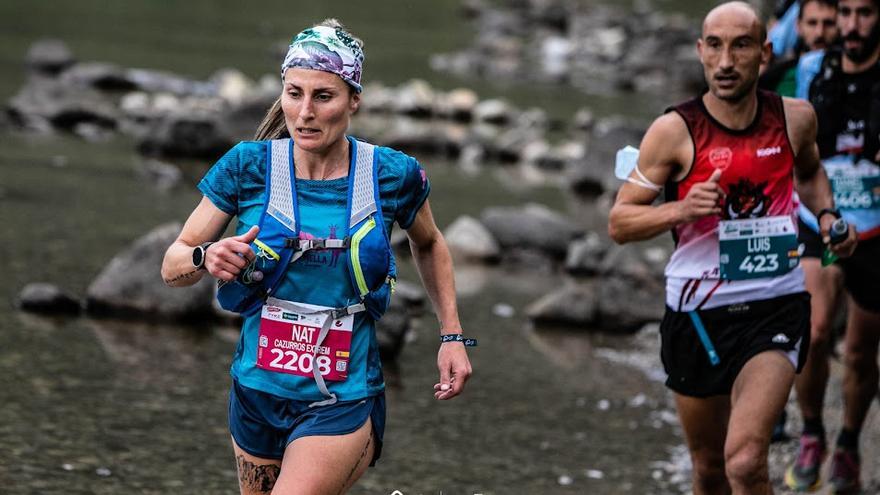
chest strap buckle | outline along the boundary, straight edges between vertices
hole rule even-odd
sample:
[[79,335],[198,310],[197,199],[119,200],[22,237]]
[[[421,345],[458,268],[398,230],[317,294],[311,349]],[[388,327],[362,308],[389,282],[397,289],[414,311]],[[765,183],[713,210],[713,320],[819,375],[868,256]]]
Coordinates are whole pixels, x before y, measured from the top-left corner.
[[302,251],[302,252],[314,249],[346,249],[350,247],[350,238],[348,237],[341,239],[305,239],[294,237],[285,239],[285,247],[294,249],[294,251]]

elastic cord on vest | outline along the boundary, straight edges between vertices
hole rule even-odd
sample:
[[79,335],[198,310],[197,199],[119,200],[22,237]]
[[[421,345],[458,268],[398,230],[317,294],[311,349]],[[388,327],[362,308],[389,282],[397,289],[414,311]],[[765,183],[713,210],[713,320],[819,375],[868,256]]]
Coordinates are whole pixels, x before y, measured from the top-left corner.
[[631,177],[627,177],[626,181],[635,185],[652,190],[656,192],[660,192],[662,190],[662,186],[656,184],[651,181],[639,170],[638,166],[633,169],[638,176],[638,178]]

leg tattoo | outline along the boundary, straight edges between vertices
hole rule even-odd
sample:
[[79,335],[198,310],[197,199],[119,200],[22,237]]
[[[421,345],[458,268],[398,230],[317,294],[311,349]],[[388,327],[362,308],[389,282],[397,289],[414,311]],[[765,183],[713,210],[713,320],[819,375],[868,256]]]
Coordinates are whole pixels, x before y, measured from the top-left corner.
[[344,493],[346,488],[350,483],[353,477],[361,463],[364,459],[367,453],[372,442],[373,433],[371,432],[365,445],[358,459],[350,471],[339,492],[340,495]]
[[257,465],[245,459],[244,456],[237,456],[236,460],[240,483],[242,487],[252,492],[267,493],[271,492],[280,474],[280,467],[273,464],[261,465]]

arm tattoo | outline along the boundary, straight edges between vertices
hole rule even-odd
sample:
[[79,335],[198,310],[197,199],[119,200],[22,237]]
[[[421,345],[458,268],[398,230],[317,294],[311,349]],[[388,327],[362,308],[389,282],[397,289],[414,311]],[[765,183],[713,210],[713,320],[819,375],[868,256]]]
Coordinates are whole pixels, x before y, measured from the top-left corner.
[[163,280],[167,285],[171,285],[181,280],[192,278],[194,276],[201,270],[195,269],[189,272],[183,273],[175,277],[168,279]]
[[277,480],[280,473],[280,466],[273,464],[256,465],[243,457],[245,456],[237,456],[236,461],[240,485],[248,491],[267,494],[271,492]]
[[340,490],[339,494],[342,495],[352,480],[352,478],[366,455],[372,442],[373,433],[371,432],[363,449],[358,459],[355,463],[345,480]]

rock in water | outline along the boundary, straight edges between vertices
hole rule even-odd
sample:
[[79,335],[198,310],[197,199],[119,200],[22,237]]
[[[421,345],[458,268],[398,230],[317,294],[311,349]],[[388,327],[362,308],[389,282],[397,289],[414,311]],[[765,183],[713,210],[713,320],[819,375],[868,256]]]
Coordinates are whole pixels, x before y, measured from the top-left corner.
[[570,284],[548,294],[526,307],[526,315],[537,325],[573,327],[577,328],[590,327],[597,322],[597,309],[599,297],[597,293],[595,284],[586,283],[582,284]]
[[566,257],[565,266],[566,271],[574,275],[593,276],[599,274],[602,266],[602,262],[608,249],[608,247],[595,232],[590,232],[582,238],[572,241],[569,245]]
[[663,285],[658,284],[654,285],[642,283],[634,280],[622,278],[606,278],[601,283],[597,305],[598,326],[602,331],[616,333],[629,333],[636,332],[647,323],[661,321],[663,316],[664,310]]
[[30,69],[47,74],[56,74],[70,66],[75,62],[74,56],[68,47],[63,41],[55,39],[44,39],[34,42],[29,48],[25,59],[25,63]]
[[451,252],[457,260],[466,261],[492,261],[497,260],[500,254],[500,249],[497,242],[490,232],[478,220],[466,215],[460,217],[447,227],[444,236]]
[[536,251],[556,259],[565,258],[569,242],[579,235],[580,230],[571,219],[542,205],[532,203],[521,207],[497,207],[487,208],[482,214],[480,219],[504,251],[511,249],[523,249]]
[[376,323],[376,338],[381,359],[386,362],[395,360],[401,352],[405,342],[405,336],[411,325],[411,318],[409,317],[405,301],[401,298],[392,297],[390,306],[387,311],[380,320]]
[[172,288],[167,286],[162,279],[160,271],[165,251],[176,238],[182,226],[176,222],[160,226],[133,242],[131,246],[115,256],[90,285],[87,291],[87,311],[93,314],[102,314],[131,317],[146,317],[158,319],[175,319],[213,314],[212,305],[214,281],[212,277],[205,277],[192,287]]
[[81,308],[80,302],[73,297],[65,293],[58,287],[52,284],[46,283],[30,283],[23,288],[19,296],[17,306],[23,310],[37,313],[52,314],[70,314],[74,315],[79,313]]

